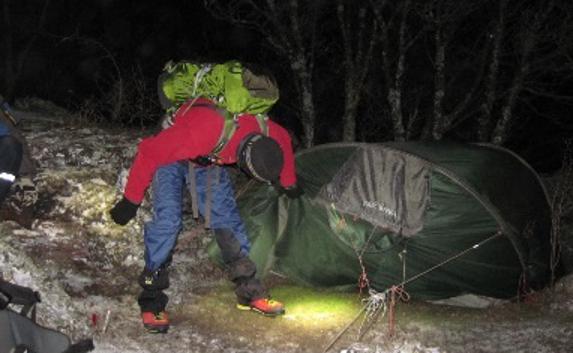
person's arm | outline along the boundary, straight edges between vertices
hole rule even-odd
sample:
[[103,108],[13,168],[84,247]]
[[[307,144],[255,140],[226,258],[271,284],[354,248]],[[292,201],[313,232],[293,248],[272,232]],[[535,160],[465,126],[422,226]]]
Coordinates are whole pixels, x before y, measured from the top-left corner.
[[135,216],[144,196],[146,190],[151,182],[156,170],[161,166],[181,160],[192,159],[202,154],[204,150],[203,145],[199,144],[197,140],[197,134],[182,124],[176,124],[154,136],[144,139],[138,146],[137,152],[129,174],[123,197],[110,211],[111,218],[116,223],[120,225],[125,225]]
[[284,128],[273,122],[269,121],[269,136],[277,141],[283,152],[284,163],[283,168],[280,174],[280,182],[281,186],[287,189],[296,186],[297,181],[296,174],[295,159],[290,136]]
[[135,158],[129,173],[124,195],[129,201],[135,204],[141,203],[146,190],[151,182],[156,170],[161,166],[182,160],[193,159],[201,155],[209,153],[211,143],[206,143],[197,133],[196,129],[190,129],[186,126],[182,124],[176,124],[171,127],[162,131],[157,135],[146,138],[139,144]]
[[182,109],[174,119],[174,124],[156,135],[145,139],[139,144],[137,152],[129,174],[123,198],[110,212],[113,221],[118,224],[125,225],[133,218],[156,171],[161,166],[183,160],[193,159],[211,152],[217,142],[223,123],[221,118],[214,110],[207,108]]

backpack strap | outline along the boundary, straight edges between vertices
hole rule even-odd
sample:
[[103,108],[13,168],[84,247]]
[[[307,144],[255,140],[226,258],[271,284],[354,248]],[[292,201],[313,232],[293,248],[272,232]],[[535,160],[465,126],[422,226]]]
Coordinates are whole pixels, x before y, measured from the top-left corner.
[[268,119],[269,119],[268,115],[264,114],[256,114],[255,116],[262,134],[268,137],[269,136],[268,125]]
[[[224,117],[225,124],[223,130],[216,146],[210,155],[210,158],[215,161],[218,159],[218,155],[224,148],[235,132],[237,127],[237,120],[239,115],[233,115],[226,110],[222,109],[217,109]],[[262,114],[256,114],[255,117],[256,119],[262,134],[266,136],[270,135],[269,134],[268,127],[268,115]]]
[[188,164],[188,186],[191,196],[192,210],[193,218],[198,220],[199,216],[197,197],[197,188],[195,171],[195,167],[193,162],[189,161]]
[[[196,103],[192,102],[188,109],[195,107],[204,107],[212,109],[219,113],[223,118],[224,125],[215,147],[207,157],[211,162],[215,162],[219,159],[218,155],[225,147],[234,134],[237,128],[237,120],[239,115],[233,114],[227,110],[216,106],[215,104],[207,103]],[[261,131],[265,136],[269,136],[268,127],[268,116],[264,114],[256,114],[255,117]]]
[[219,109],[215,107],[218,112],[223,116],[224,120],[224,126],[220,136],[216,145],[212,152],[209,154],[217,159],[218,158],[218,154],[222,151],[235,132],[237,127],[237,115],[232,114],[226,110],[222,109]]
[[218,107],[214,104],[210,103],[195,103],[193,100],[190,105],[185,109],[187,110],[196,107],[204,107],[209,108],[217,112],[223,119],[224,125],[215,147],[207,157],[211,162],[215,162],[218,158],[218,154],[222,151],[228,142],[235,132],[237,127],[237,116],[224,109]]
[[6,307],[9,304],[21,305],[22,307],[20,314],[24,316],[31,314],[31,319],[35,322],[36,310],[36,304],[41,301],[39,293],[29,288],[10,283],[2,280],[0,280],[0,293],[2,294],[0,297],[0,303],[2,307]]
[[[211,218],[212,196],[212,184],[216,186],[219,184],[220,172],[220,168],[207,168],[207,175],[206,188],[207,186],[205,205],[205,215],[204,219],[205,223],[205,228],[211,228]],[[214,182],[211,181],[214,177]],[[211,174],[215,173],[215,175]]]
[[[220,178],[220,168],[209,168],[208,166],[206,173],[207,173],[206,182],[206,196],[205,203],[204,220],[205,228],[209,229],[211,225],[212,189],[212,185],[218,185]],[[191,197],[191,205],[194,219],[199,219],[198,203],[197,184],[195,172],[196,172],[194,162],[190,161],[188,163],[188,187]],[[213,176],[214,172],[214,182],[212,182]]]

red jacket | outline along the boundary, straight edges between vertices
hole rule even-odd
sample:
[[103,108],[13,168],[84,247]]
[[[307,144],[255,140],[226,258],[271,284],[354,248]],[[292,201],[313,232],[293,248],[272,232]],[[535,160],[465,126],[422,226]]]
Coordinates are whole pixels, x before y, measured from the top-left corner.
[[[143,139],[139,145],[135,158],[130,171],[124,195],[128,200],[136,204],[141,203],[147,188],[150,184],[156,170],[164,165],[183,160],[191,160],[201,156],[207,156],[212,152],[216,145],[223,129],[224,118],[215,110],[207,106],[199,106],[188,109],[188,103],[181,106],[176,113],[173,121],[173,125],[156,135]],[[267,125],[269,136],[278,142],[283,152],[284,158],[284,164],[280,176],[280,182],[283,187],[288,187],[296,184],[295,164],[290,137],[287,131],[279,125],[269,120]],[[245,114],[239,116],[235,132],[219,155],[222,164],[232,164],[237,162],[236,153],[241,140],[248,134],[254,132],[260,132],[259,124],[253,115]],[[196,103],[209,103],[205,100],[201,100]]]

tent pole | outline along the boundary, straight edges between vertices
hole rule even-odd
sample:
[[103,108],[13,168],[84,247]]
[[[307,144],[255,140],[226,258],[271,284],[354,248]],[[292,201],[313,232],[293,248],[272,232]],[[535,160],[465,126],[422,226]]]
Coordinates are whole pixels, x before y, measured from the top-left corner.
[[482,245],[502,235],[502,231],[497,231],[496,233],[489,237],[475,244],[469,248],[449,258],[442,262],[437,264],[426,270],[404,281],[398,285],[400,287],[405,285],[440,267],[460,257],[473,250],[478,248]]

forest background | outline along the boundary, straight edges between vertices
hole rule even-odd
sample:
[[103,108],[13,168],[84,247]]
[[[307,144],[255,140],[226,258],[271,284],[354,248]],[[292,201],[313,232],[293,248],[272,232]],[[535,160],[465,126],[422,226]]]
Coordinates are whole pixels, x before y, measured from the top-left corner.
[[34,96],[49,100],[81,114],[87,122],[147,127],[155,123],[161,112],[156,98],[156,78],[168,60],[189,60],[217,62],[233,59],[266,65],[276,74],[280,85],[281,98],[271,115],[292,131],[300,148],[336,141],[443,140],[490,142],[510,148],[522,156],[538,171],[551,173],[560,168],[568,140],[573,134],[573,121],[569,116],[573,99],[573,2],[565,0],[495,0],[486,1],[452,0],[312,0],[220,0],[151,2],[112,0],[2,0],[0,22],[2,37],[0,44],[0,92],[12,102],[19,97]]

